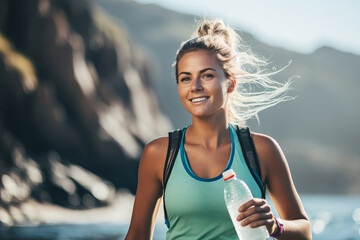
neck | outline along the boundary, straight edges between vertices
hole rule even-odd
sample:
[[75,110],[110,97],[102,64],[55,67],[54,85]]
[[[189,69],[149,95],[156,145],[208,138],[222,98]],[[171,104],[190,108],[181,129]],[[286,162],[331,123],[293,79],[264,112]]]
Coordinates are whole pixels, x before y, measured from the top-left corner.
[[229,124],[225,116],[219,119],[209,118],[194,118],[193,116],[193,120],[186,133],[186,142],[199,144],[206,148],[215,149],[224,144],[231,142]]

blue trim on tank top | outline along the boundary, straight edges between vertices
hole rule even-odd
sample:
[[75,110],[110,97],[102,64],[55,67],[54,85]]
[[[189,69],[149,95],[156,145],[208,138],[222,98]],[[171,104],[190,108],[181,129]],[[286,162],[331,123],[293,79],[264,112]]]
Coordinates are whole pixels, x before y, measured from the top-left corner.
[[[193,178],[200,181],[207,182],[212,182],[218,180],[222,178],[222,173],[216,177],[212,178],[202,178],[198,176],[191,170],[186,154],[184,147],[184,140],[185,132],[188,127],[187,125],[186,127],[184,127],[181,141],[180,150],[181,157],[183,165],[187,173]],[[235,141],[233,131],[235,131],[234,127],[229,123],[230,128],[231,144],[231,153],[226,167],[224,171],[229,170],[232,165],[235,149]]]

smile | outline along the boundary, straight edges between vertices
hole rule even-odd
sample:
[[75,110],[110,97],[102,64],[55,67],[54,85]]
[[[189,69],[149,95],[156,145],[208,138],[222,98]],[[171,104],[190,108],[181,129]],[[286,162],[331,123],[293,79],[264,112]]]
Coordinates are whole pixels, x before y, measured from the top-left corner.
[[208,99],[210,97],[198,97],[200,98],[195,98],[189,100],[194,103],[195,103],[204,101]]

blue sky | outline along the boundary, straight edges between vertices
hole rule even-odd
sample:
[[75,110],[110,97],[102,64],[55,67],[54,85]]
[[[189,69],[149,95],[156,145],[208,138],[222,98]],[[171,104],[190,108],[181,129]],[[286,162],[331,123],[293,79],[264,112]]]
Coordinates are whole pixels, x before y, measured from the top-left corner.
[[137,0],[137,2],[148,3],[155,3],[167,8],[182,12],[200,15],[203,17],[220,17],[227,23],[240,30],[250,33],[260,40],[269,44],[304,53],[310,53],[319,47],[324,46],[329,46],[345,52],[349,52],[360,55],[360,0],[294,0],[292,1],[280,0],[181,0]]

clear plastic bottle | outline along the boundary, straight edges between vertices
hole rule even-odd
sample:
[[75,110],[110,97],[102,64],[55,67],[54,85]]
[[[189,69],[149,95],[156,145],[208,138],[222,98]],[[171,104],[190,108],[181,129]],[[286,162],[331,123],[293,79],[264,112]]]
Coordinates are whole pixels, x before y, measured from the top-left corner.
[[240,240],[264,240],[269,238],[268,232],[265,226],[258,227],[256,228],[252,228],[248,225],[243,227],[240,222],[236,220],[236,219],[239,214],[238,210],[240,206],[248,201],[253,198],[253,197],[249,188],[243,180],[237,179],[234,171],[231,169],[223,172],[223,177],[225,182],[224,195],[225,202],[230,216],[236,230],[238,236]]

